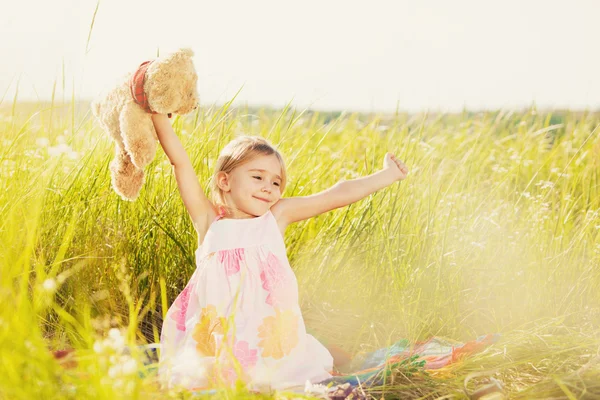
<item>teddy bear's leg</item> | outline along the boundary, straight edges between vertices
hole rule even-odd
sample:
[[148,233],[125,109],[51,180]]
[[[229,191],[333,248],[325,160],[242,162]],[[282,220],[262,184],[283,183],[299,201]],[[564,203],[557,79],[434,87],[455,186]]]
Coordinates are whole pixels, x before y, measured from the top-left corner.
[[116,149],[115,157],[110,164],[111,178],[113,189],[125,200],[132,201],[136,199],[144,182],[144,174],[143,170],[137,168],[132,162],[127,152],[117,146]]
[[125,105],[119,117],[121,134],[125,145],[125,149],[129,154],[133,163],[138,169],[142,169],[150,163],[154,158],[157,147],[155,129],[151,118],[151,114],[147,113],[136,104],[132,102]]
[[119,113],[119,107],[108,107],[99,101],[92,103],[93,113],[103,130],[122,148],[124,147],[120,132]]

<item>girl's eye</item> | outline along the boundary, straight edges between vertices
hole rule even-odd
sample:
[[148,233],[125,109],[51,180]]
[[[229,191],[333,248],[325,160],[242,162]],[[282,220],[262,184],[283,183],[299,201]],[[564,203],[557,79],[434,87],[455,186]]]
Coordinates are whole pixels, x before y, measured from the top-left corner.
[[279,187],[281,185],[279,183],[275,182],[274,184]]
[[253,178],[255,178],[259,180],[261,180],[261,177],[257,176],[253,176]]

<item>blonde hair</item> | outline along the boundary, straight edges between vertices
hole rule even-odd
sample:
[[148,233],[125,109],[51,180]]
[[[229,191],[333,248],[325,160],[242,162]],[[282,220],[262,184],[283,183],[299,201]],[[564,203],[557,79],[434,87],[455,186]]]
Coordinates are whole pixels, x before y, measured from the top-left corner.
[[257,136],[239,136],[227,144],[221,151],[217,160],[215,170],[210,180],[211,198],[215,206],[226,207],[223,192],[218,186],[216,177],[219,172],[231,173],[234,169],[250,161],[259,156],[263,155],[267,156],[274,155],[278,158],[281,166],[281,179],[280,190],[283,194],[287,181],[285,164],[282,156],[277,149],[264,138]]

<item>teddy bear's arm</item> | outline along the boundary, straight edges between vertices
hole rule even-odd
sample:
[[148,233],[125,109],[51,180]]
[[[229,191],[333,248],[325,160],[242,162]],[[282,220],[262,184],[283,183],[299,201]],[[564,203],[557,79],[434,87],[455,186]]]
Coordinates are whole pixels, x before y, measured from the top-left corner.
[[150,116],[136,104],[131,102],[125,105],[119,116],[119,124],[126,150],[129,154],[134,165],[139,169],[144,169],[154,158],[156,151],[156,140],[155,129]]
[[199,235],[203,237],[210,223],[215,218],[217,214],[212,203],[205,194],[199,182],[191,161],[180,140],[174,132],[170,122],[166,116],[161,114],[154,114],[152,117],[158,138],[161,145],[172,165],[180,193],[185,206]]

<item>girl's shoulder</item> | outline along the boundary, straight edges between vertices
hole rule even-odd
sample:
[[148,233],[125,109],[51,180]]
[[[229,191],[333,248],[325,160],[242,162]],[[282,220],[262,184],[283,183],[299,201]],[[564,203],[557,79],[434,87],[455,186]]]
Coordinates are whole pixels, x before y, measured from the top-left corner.
[[270,211],[273,216],[283,237],[289,223],[286,219],[283,213],[285,207],[285,203],[287,199],[282,198],[270,208]]

